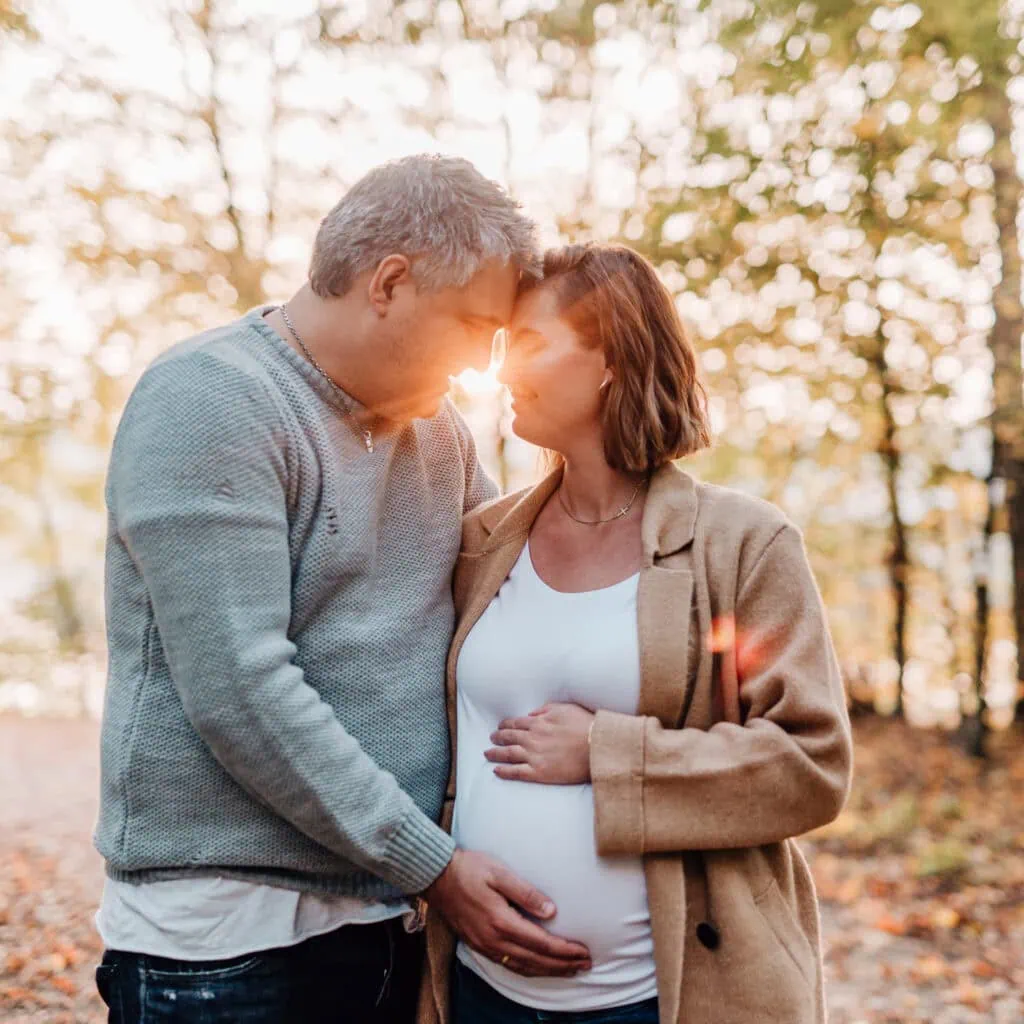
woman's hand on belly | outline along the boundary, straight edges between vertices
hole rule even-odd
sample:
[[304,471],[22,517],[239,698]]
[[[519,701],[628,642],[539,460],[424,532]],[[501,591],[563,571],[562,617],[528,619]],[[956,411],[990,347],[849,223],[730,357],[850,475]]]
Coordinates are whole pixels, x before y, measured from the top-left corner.
[[504,779],[545,784],[576,785],[591,782],[589,734],[595,717],[591,711],[575,703],[549,703],[531,712],[527,717],[504,719],[490,738],[495,745],[484,752],[487,760],[496,763],[495,774]]

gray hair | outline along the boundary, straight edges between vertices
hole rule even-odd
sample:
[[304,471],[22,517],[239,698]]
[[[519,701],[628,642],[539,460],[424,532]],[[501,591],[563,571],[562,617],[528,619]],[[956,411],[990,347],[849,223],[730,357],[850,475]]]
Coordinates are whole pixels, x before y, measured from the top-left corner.
[[501,186],[483,176],[468,160],[438,155],[415,155],[392,161],[372,169],[353,186],[322,221],[315,240],[309,274],[311,289],[321,297],[343,295],[360,274],[377,266],[387,255],[402,254],[414,261],[413,274],[419,289],[427,292],[465,285],[489,258],[515,263],[530,278],[540,275],[540,258],[535,226]]

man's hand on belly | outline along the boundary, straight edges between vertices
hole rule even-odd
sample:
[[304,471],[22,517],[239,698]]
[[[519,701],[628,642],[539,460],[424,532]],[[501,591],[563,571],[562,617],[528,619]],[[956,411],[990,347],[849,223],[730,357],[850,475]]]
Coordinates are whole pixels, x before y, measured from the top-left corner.
[[457,850],[447,868],[422,895],[442,913],[450,925],[468,945],[484,956],[524,976],[571,976],[592,966],[587,947],[579,943],[556,937],[524,916],[524,912],[540,919],[553,918],[556,908],[543,894],[517,877],[499,862],[483,854]]

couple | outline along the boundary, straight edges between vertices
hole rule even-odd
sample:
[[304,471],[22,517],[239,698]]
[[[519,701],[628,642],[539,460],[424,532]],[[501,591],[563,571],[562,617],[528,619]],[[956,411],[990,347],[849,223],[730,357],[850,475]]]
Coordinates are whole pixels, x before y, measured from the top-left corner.
[[[173,1022],[204,1024],[524,1024],[541,1021],[653,1024],[820,1024],[825,1018],[816,898],[808,868],[792,838],[835,817],[848,791],[852,748],[839,672],[799,531],[771,504],[697,481],[672,462],[709,444],[696,353],[651,265],[625,247],[594,245],[537,253],[534,227],[498,186],[460,159],[414,156],[372,170],[321,222],[306,284],[284,306],[262,308],[171,348],[145,371],[118,426],[108,480],[107,615],[110,667],[102,734],[102,800],[96,838],[107,876],[97,921],[106,948],[96,979],[112,1023]],[[494,348],[512,395],[516,434],[548,451],[550,472],[534,488],[501,499],[478,463],[471,434],[445,395],[451,373],[486,366]]]

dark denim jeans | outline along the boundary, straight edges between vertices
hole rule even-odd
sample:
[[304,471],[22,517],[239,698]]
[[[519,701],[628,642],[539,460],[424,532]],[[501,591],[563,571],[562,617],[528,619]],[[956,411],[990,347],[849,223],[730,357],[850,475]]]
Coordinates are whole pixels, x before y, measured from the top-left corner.
[[573,1012],[539,1010],[524,1006],[506,998],[457,960],[453,972],[452,996],[454,1024],[570,1024],[658,1024],[658,1002],[656,997],[640,1002],[602,1010]]
[[114,950],[106,951],[96,973],[98,990],[109,1009],[108,1024],[413,1024],[422,962],[422,934],[408,935],[400,918],[374,924],[346,926],[287,948],[273,949],[220,961],[188,962]]

